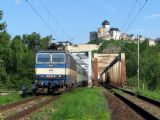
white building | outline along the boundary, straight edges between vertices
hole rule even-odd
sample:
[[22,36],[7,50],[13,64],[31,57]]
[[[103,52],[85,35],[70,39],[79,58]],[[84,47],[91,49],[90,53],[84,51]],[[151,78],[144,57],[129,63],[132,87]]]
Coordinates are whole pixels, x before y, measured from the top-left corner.
[[141,42],[145,41],[145,37],[144,37],[140,35],[139,38],[139,39]]
[[149,46],[155,46],[156,44],[155,40],[149,40]]
[[120,39],[124,40],[128,40],[129,38],[127,33],[121,33]]
[[109,32],[110,34],[112,39],[116,40],[120,40],[121,34],[120,30],[117,28],[111,28]]
[[134,41],[138,38],[132,34],[130,35],[128,35],[129,40],[132,40]]

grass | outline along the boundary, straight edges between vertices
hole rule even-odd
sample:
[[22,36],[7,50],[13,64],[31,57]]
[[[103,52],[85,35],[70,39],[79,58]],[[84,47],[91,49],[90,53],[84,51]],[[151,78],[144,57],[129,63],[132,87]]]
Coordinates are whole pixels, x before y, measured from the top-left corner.
[[0,95],[0,105],[2,105],[14,102],[18,101],[22,99],[25,99],[19,94],[17,93],[19,92],[12,92],[14,93],[10,93],[7,95]]
[[160,101],[160,91],[156,90],[158,91],[152,91],[145,89],[135,89],[135,93],[136,92],[142,95],[146,96],[155,100],[156,100]]
[[116,89],[113,88],[112,90],[117,93],[123,95],[125,93],[123,91]]
[[101,89],[99,88],[80,88],[68,93],[63,94],[57,101],[53,103],[52,107],[47,107],[42,111],[38,113],[36,113],[32,119],[35,120],[39,120],[43,119],[54,120],[52,119],[59,120],[110,120],[110,115],[107,109],[107,105],[106,100]]

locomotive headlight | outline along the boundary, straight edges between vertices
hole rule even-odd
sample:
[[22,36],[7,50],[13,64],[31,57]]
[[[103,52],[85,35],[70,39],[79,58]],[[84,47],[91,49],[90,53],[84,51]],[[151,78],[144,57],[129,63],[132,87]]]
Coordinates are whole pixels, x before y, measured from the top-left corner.
[[43,78],[43,75],[39,76],[42,78]]
[[59,75],[59,78],[63,76]]

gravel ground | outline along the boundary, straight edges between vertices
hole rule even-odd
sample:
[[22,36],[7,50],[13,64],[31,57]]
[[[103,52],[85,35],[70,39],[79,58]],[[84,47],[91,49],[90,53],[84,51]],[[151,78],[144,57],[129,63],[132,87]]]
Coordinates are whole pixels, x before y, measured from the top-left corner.
[[114,120],[144,120],[144,118],[143,118],[128,106],[123,102],[120,100],[107,90],[104,90],[104,94],[108,102],[109,107],[111,115],[111,119]]
[[48,99],[48,97],[42,97],[44,98],[37,99],[26,103],[22,104],[10,109],[3,111],[2,114],[5,118],[16,113],[28,108],[35,104],[36,104],[45,100],[46,99]]

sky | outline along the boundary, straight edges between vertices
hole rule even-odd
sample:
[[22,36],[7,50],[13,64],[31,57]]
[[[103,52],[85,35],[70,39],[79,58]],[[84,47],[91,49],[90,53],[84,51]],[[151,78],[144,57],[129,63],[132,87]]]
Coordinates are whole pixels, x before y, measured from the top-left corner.
[[[0,0],[0,8],[4,13],[3,21],[7,22],[7,30],[13,38],[16,35],[30,34],[34,32],[40,33],[42,37],[49,35],[53,35],[56,41],[66,41],[68,40],[76,44],[80,44],[85,43],[89,41],[89,32],[93,31],[97,31],[97,28],[101,27],[101,25],[104,20],[108,20],[110,22],[110,26],[118,28],[122,31],[120,32],[125,32],[129,34],[142,35],[146,37],[155,38],[160,37],[160,0],[147,0],[147,3],[138,16],[135,21],[130,28],[126,30],[128,26],[134,18],[136,14],[145,2],[146,0],[130,0],[28,0],[28,2],[25,0]],[[35,12],[31,6],[35,9],[45,22],[45,24]],[[127,20],[126,19],[130,12],[133,7],[135,5],[133,12]],[[49,12],[44,8],[46,7],[49,11]],[[47,25],[50,27],[48,29]]]

